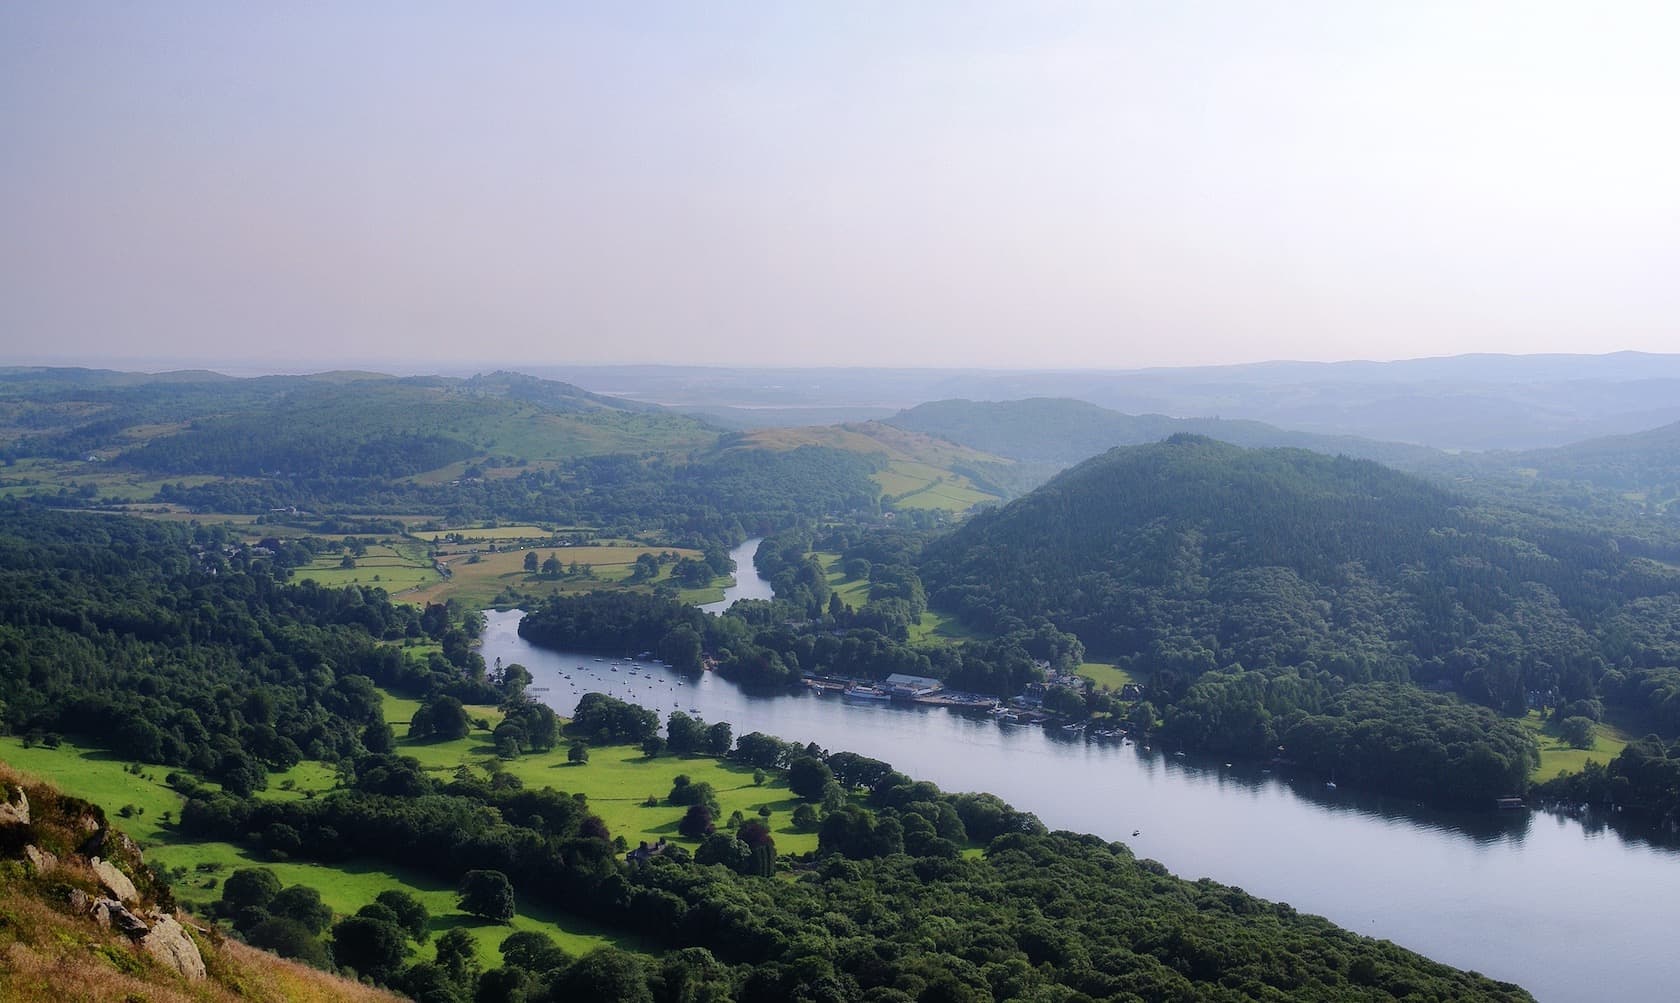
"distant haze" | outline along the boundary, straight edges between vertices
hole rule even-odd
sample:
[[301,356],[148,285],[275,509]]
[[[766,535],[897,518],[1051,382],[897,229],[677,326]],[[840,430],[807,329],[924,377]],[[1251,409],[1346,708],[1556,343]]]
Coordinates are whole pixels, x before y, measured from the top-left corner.
[[1081,368],[1536,352],[1680,349],[1680,133],[1672,125],[1680,80],[1680,6],[1668,3],[1034,3],[88,4],[60,1],[0,6],[0,361],[191,360],[282,367],[626,363]]

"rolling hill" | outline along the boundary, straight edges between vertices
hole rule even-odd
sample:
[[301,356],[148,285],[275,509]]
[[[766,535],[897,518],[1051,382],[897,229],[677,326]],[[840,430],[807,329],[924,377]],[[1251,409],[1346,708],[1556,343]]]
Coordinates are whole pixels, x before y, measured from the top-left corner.
[[933,436],[1017,461],[1070,465],[1113,447],[1155,442],[1175,434],[1189,433],[1248,447],[1296,447],[1334,455],[1339,454],[1392,464],[1414,463],[1439,454],[1425,447],[1345,436],[1322,435],[1287,430],[1256,421],[1213,418],[1176,418],[1158,414],[1130,415],[1083,401],[1063,398],[1030,398],[1007,401],[942,400],[923,404],[886,419],[887,424]]
[[[1173,737],[1190,745],[1248,754],[1273,747],[1320,715],[1350,723],[1404,706],[1393,749],[1408,748],[1404,734],[1435,737],[1422,748],[1450,746],[1430,717],[1450,711],[1417,688],[1447,691],[1512,715],[1538,703],[1603,713],[1603,702],[1656,713],[1673,656],[1672,618],[1680,603],[1680,575],[1649,560],[1628,558],[1607,538],[1471,502],[1425,481],[1370,462],[1288,449],[1249,450],[1188,434],[1156,444],[1120,448],[1076,466],[997,512],[984,512],[924,550],[921,572],[932,605],[956,613],[970,626],[999,631],[1047,620],[1150,684]],[[1515,786],[1520,743],[1510,734],[1505,765]],[[1448,729],[1500,734],[1500,721],[1489,719]],[[1437,776],[1415,763],[1395,773]],[[1390,768],[1368,763],[1366,781]],[[1420,794],[1389,775],[1390,788]]]
[[708,446],[719,432],[697,420],[648,405],[590,393],[570,385],[511,373],[496,373],[465,379],[434,377],[397,378],[367,373],[330,373],[235,380],[215,374],[185,373],[146,378],[94,371],[16,371],[0,374],[0,433],[8,456],[79,460],[89,456],[156,475],[252,476],[280,472],[302,476],[410,476],[477,458],[502,457],[511,463],[564,459],[578,456]]
[[734,434],[724,440],[727,448],[785,450],[803,446],[828,447],[870,458],[877,467],[872,477],[880,487],[884,502],[899,508],[919,508],[961,512],[979,504],[994,503],[1019,494],[1048,473],[1035,475],[1032,468],[980,450],[881,422],[862,422],[843,425],[761,429]]

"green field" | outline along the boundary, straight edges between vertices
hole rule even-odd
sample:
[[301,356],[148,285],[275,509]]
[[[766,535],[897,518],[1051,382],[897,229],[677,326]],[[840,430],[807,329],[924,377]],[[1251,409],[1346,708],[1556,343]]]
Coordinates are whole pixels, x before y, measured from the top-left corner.
[[342,568],[343,554],[322,554],[310,564],[295,571],[296,580],[313,580],[323,586],[336,588],[351,584],[383,588],[394,595],[438,582],[440,577],[433,568],[422,546],[411,541],[406,543],[377,543],[369,545],[364,555],[355,559],[355,568]]
[[[541,595],[587,591],[621,583],[630,576],[638,555],[670,553],[680,557],[700,557],[700,552],[682,548],[639,545],[621,546],[598,545],[575,547],[534,547],[473,553],[466,549],[452,549],[440,554],[439,560],[452,571],[449,578],[397,596],[401,601],[417,604],[440,602],[453,598],[477,607],[491,606],[497,597],[510,588]],[[526,554],[535,552],[541,562],[552,554],[568,567],[573,563],[590,566],[595,577],[548,579],[524,570]],[[665,564],[654,582],[668,580],[673,565]]]
[[[952,617],[930,609],[922,614],[920,621],[909,628],[909,641],[914,644],[941,644],[980,637],[981,635],[963,626]],[[841,556],[833,552],[814,552],[812,556],[816,557],[826,570],[826,579],[832,591],[840,596],[842,601],[853,608],[860,608],[867,603],[869,595],[869,583],[866,579],[848,580],[841,569]]]
[[831,590],[840,596],[842,601],[855,609],[860,608],[868,602],[869,584],[867,579],[848,580],[841,569],[842,559],[838,553],[818,551],[812,554],[821,564],[826,572],[826,580]]
[[955,512],[965,511],[977,504],[999,501],[998,496],[979,490],[965,477],[926,463],[904,460],[896,460],[872,476],[886,496],[890,496],[894,507],[910,509],[940,509]]
[[58,493],[61,488],[92,493],[91,500],[106,502],[117,500],[144,502],[154,498],[162,485],[182,483],[192,487],[222,479],[208,475],[156,476],[149,477],[133,471],[115,469],[100,462],[35,458],[22,458],[6,469],[0,477],[0,497],[28,497]]
[[909,632],[909,639],[913,644],[944,643],[980,638],[985,635],[964,626],[953,617],[930,608],[923,613],[918,623],[911,626]]
[[1530,775],[1531,782],[1541,782],[1552,779],[1561,772],[1576,773],[1581,771],[1589,760],[1606,765],[1621,752],[1633,737],[1611,722],[1602,722],[1595,726],[1594,744],[1591,749],[1579,749],[1565,743],[1559,735],[1557,727],[1548,720],[1542,720],[1540,711],[1530,710],[1520,723],[1534,734],[1540,749],[1540,763]]
[[1099,688],[1108,688],[1118,691],[1128,684],[1138,681],[1130,673],[1111,664],[1090,662],[1081,663],[1077,670],[1077,674],[1092,681]]
[[[406,722],[417,702],[387,699],[386,715],[399,736],[399,752],[417,758],[429,773],[444,777],[462,766],[481,770],[486,763],[520,778],[528,788],[550,787],[587,797],[591,810],[605,821],[613,835],[622,835],[632,846],[641,841],[674,840],[694,847],[697,843],[677,836],[676,827],[686,809],[667,805],[648,807],[642,804],[650,794],[663,801],[678,774],[713,785],[725,818],[737,809],[750,818],[765,804],[771,808],[770,824],[779,853],[801,853],[816,850],[816,834],[795,831],[790,820],[797,801],[788,790],[784,776],[772,771],[763,787],[753,785],[753,769],[707,757],[661,757],[649,760],[634,746],[592,747],[588,764],[569,764],[565,747],[508,761],[497,761],[487,732],[479,731],[462,740],[439,743],[411,743],[406,737]],[[479,716],[481,708],[469,708],[469,715]]]
[[[434,543],[445,543],[445,536],[455,535],[462,543],[492,541],[529,540],[546,541],[561,533],[580,532],[594,532],[587,527],[562,527],[548,528],[527,524],[490,527],[459,527],[436,531],[413,532],[415,538]],[[456,541],[448,541],[451,545]]]

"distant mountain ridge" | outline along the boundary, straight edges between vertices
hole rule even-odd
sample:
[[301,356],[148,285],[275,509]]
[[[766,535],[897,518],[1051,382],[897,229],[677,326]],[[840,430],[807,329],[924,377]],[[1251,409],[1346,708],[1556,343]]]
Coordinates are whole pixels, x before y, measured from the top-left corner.
[[1328,436],[1282,429],[1256,421],[1213,418],[1176,418],[1158,414],[1130,415],[1083,401],[1063,398],[1030,398],[1010,401],[943,400],[919,405],[885,420],[886,424],[922,433],[1015,460],[1071,465],[1115,446],[1141,445],[1185,432],[1248,447],[1298,447],[1332,455],[1345,455],[1392,464],[1416,464],[1440,454],[1426,447],[1373,441],[1352,436]]
[[[1039,397],[1073,398],[1126,413],[1252,419],[1288,429],[1457,450],[1546,448],[1597,436],[1631,433],[1680,419],[1680,354],[1619,352],[1601,355],[1468,355],[1395,361],[1289,362],[1127,370],[815,369],[654,366],[544,367],[532,370],[582,385],[683,408],[736,408],[733,418],[713,410],[726,424],[761,424],[777,412],[750,409],[823,406],[852,418],[873,417],[864,408],[899,407],[946,399],[1011,400]],[[779,424],[807,424],[794,411],[782,410]]]
[[537,460],[606,453],[710,446],[721,431],[695,419],[561,383],[504,371],[472,377],[401,377],[345,372],[232,379],[211,373],[129,374],[102,372],[16,369],[0,373],[0,446],[15,454],[80,459],[88,455],[163,474],[253,475],[268,471],[338,476],[354,470],[385,476],[407,476],[486,454]]

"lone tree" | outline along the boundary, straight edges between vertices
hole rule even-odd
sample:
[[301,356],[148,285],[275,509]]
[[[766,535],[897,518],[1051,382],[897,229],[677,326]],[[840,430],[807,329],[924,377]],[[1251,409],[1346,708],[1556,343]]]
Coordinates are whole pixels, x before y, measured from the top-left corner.
[[523,561],[524,570],[530,573],[536,573],[539,568],[539,559],[535,551],[527,551]]
[[449,741],[467,737],[471,729],[471,722],[459,699],[448,695],[439,695],[428,699],[415,713],[411,719],[409,737],[421,741]]
[[678,831],[682,836],[693,839],[698,839],[714,831],[713,813],[706,804],[692,804],[678,824]]
[[492,870],[471,870],[463,876],[459,889],[459,907],[465,912],[497,922],[507,922],[514,915],[514,899],[513,888],[507,876],[503,872]]
[[225,881],[222,888],[221,907],[224,914],[232,917],[244,908],[253,907],[266,910],[281,891],[281,883],[273,872],[265,868],[243,868],[233,872]]

